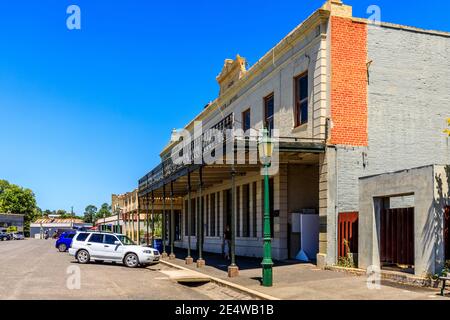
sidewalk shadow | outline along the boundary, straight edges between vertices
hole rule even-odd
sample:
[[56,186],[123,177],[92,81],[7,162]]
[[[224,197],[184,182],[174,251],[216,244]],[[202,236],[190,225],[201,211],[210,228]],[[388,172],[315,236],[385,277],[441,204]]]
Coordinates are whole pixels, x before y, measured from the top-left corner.
[[[224,258],[221,254],[213,253],[203,253],[203,258],[205,261],[207,266],[215,268],[224,272],[228,272],[228,267],[231,263],[231,261]],[[236,263],[240,270],[260,269],[261,267],[262,258],[254,258],[250,257],[236,256]],[[282,261],[274,260],[274,268],[284,266],[304,264],[303,262],[294,260],[290,260]],[[176,248],[174,251],[178,259],[184,260],[187,256],[187,250],[185,249]],[[198,258],[198,252],[195,250],[191,250],[191,256],[195,262]],[[256,276],[254,280],[259,280]]]

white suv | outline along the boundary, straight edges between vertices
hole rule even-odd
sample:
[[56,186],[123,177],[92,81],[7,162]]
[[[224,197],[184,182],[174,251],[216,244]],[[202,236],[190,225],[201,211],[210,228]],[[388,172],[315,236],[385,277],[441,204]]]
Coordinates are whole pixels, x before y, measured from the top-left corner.
[[112,262],[123,262],[127,267],[134,268],[139,265],[143,266],[158,263],[160,259],[160,254],[158,250],[143,246],[138,246],[131,240],[127,236],[119,234],[96,232],[78,232],[73,239],[69,253],[70,255],[75,257],[80,264],[85,264],[91,261],[101,262],[105,261]]

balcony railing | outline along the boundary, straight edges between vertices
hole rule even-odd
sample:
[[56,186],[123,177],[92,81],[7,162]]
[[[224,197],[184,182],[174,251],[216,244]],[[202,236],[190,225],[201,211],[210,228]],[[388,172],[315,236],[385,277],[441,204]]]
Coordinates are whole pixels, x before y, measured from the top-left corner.
[[212,130],[208,130],[200,136],[192,140],[188,148],[186,146],[182,141],[173,147],[170,154],[178,153],[179,159],[183,159],[183,163],[174,163],[172,156],[163,159],[161,163],[145,176],[139,180],[139,190],[145,189],[178,172],[191,164],[201,163],[204,153],[209,151],[213,152],[219,145],[225,146],[225,143],[230,140],[228,133],[229,130],[234,128],[234,114],[231,113],[211,128]]
[[[213,157],[215,156],[214,152],[222,147],[222,154],[226,155],[228,145],[233,143],[233,147],[240,142],[247,151],[257,148],[257,137],[236,137],[232,135],[230,129],[235,128],[234,117],[232,113],[221,121],[211,128],[217,131],[208,130],[200,136],[193,140],[187,145],[181,141],[173,147],[168,156],[157,166],[149,173],[139,180],[139,191],[143,191],[159,183],[163,180],[176,174],[187,167],[194,165],[203,165],[203,155],[209,154]],[[325,139],[286,137],[278,137],[277,141],[285,146],[286,150],[291,150],[297,143],[302,142],[307,151],[309,147],[313,151],[317,148],[325,144]],[[179,159],[183,159],[182,163],[175,163],[172,157],[175,153]]]

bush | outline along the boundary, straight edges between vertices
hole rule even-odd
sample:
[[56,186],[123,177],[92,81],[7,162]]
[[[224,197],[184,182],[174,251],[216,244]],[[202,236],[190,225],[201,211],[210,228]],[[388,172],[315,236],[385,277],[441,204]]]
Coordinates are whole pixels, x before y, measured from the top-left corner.
[[337,266],[347,268],[355,268],[355,265],[351,256],[347,256],[345,257],[341,257],[338,259]]

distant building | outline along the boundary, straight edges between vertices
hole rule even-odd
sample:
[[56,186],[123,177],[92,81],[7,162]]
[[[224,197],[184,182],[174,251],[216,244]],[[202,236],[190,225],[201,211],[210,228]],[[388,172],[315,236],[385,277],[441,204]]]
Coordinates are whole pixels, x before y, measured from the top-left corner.
[[44,234],[46,230],[49,232],[50,236],[56,231],[59,232],[76,229],[85,228],[91,228],[93,224],[85,223],[83,220],[75,218],[52,218],[41,218],[37,220],[30,224],[30,237],[35,239],[36,235]]
[[[138,189],[132,191],[122,194],[113,194],[111,204],[113,212],[113,216],[99,219],[94,224],[100,229],[106,231],[112,231],[122,233],[128,235],[133,241],[140,242],[148,242],[151,237],[151,229],[152,225],[151,220],[152,215],[157,216],[162,215],[165,211],[166,217],[166,234],[168,231],[171,214],[170,211],[170,199],[167,199],[165,206],[161,198],[155,198],[153,205],[153,213],[149,198],[141,198],[139,202]],[[181,240],[181,210],[182,206],[181,197],[173,200],[173,208],[175,240]],[[117,216],[116,207],[121,209],[119,220]],[[119,225],[120,229],[116,226]]]
[[0,231],[5,231],[10,227],[16,227],[16,231],[19,232],[23,232],[24,230],[24,216],[25,215],[21,214],[0,213]]

